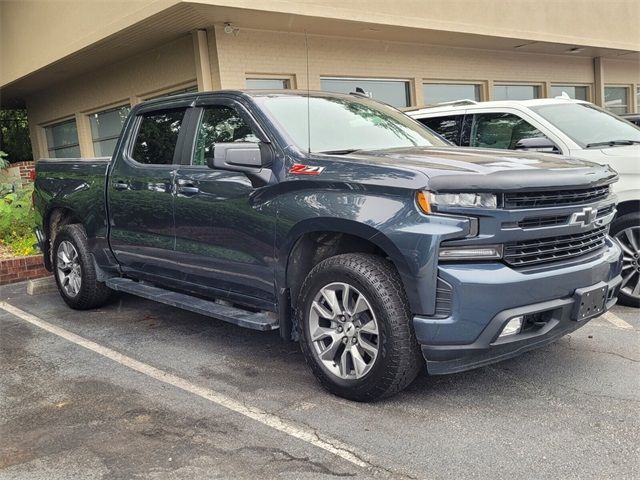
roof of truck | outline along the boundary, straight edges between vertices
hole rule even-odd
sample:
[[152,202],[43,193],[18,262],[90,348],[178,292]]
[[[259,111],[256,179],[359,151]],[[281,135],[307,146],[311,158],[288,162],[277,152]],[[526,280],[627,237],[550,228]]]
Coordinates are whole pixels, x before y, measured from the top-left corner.
[[452,102],[446,102],[433,105],[403,109],[404,112],[411,116],[418,116],[421,114],[431,114],[441,112],[446,112],[466,109],[480,106],[484,108],[502,108],[506,107],[519,108],[528,108],[542,105],[576,103],[590,103],[586,101],[560,97],[554,98],[545,98],[526,100],[507,100],[479,102],[465,99]]

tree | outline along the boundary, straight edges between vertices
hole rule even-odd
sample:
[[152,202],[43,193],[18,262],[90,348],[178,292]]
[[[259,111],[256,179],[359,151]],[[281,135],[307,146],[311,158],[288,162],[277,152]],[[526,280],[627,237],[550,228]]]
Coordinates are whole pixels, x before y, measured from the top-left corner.
[[7,152],[7,160],[12,163],[32,160],[32,152],[29,128],[26,110],[0,110],[0,150]]

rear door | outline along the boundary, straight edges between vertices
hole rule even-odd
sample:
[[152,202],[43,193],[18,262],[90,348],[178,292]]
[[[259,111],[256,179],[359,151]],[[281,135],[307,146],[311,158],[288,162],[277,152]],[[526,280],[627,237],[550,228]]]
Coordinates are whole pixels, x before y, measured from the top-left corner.
[[181,279],[191,284],[191,289],[213,296],[224,297],[237,302],[270,308],[275,300],[274,273],[274,242],[275,214],[261,197],[259,188],[254,188],[244,173],[212,169],[207,166],[207,158],[212,156],[216,144],[236,142],[269,143],[265,135],[246,109],[237,101],[223,97],[209,97],[194,110],[195,135],[191,140],[191,149],[185,147],[186,154],[177,172],[175,204],[176,238],[175,255],[181,267]]
[[170,278],[175,274],[176,268],[173,253],[175,241],[174,204],[173,187],[181,143],[185,133],[183,129],[187,105],[172,102],[163,108],[141,109],[133,120],[133,133],[119,149],[110,174],[107,193],[110,223],[110,243],[113,253],[124,271],[137,278],[145,278],[161,282],[163,278]]

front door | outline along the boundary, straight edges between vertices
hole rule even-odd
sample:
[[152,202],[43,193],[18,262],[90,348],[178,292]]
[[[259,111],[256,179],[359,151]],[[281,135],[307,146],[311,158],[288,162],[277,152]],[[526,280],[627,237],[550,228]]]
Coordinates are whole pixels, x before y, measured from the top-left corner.
[[262,142],[264,136],[243,107],[234,101],[221,99],[200,107],[193,147],[185,159],[177,172],[175,204],[176,239],[175,253],[182,270],[182,279],[190,283],[192,288],[214,296],[227,298],[231,301],[266,307],[271,306],[275,299],[274,274],[274,239],[275,215],[267,201],[263,200],[260,189],[254,188],[247,176],[242,173],[212,169],[207,166],[207,158],[212,156],[216,143],[243,142]]
[[135,135],[131,144],[121,148],[113,166],[107,190],[110,221],[110,246],[123,271],[135,277],[162,282],[162,278],[173,277],[176,268],[173,256],[175,237],[173,184],[176,170],[177,148],[185,115],[186,108],[175,108],[160,111],[156,110],[139,114],[135,120]]

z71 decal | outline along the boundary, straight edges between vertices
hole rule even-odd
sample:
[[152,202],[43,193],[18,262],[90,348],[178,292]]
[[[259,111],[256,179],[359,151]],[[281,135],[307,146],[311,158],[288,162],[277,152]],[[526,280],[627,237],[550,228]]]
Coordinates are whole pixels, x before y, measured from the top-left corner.
[[306,175],[320,175],[325,167],[317,166],[311,166],[295,163],[289,170],[289,174]]

